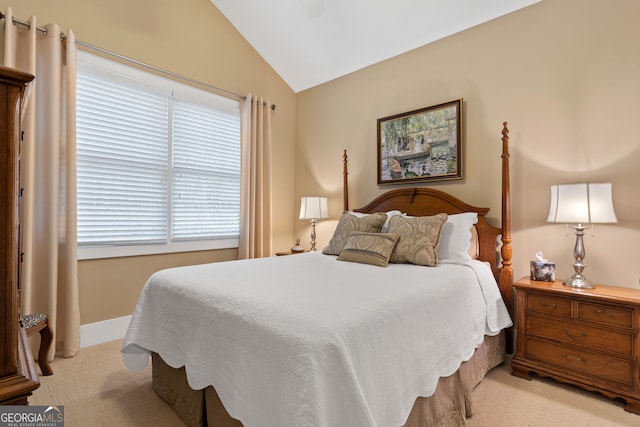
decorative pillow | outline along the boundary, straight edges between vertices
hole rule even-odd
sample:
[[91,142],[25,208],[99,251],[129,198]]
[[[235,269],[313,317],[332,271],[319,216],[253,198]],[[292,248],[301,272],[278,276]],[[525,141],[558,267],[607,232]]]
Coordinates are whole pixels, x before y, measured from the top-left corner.
[[[385,212],[387,218],[380,231],[381,233],[385,233],[388,232],[388,225],[390,220],[392,216],[399,215],[403,215],[402,211],[396,210],[393,210]],[[357,212],[349,211],[349,213],[359,218],[361,218],[370,215],[370,214],[363,213]]]
[[459,214],[449,215],[447,220],[442,229],[442,234],[437,252],[439,260],[468,260],[472,259],[469,253],[471,246],[472,233],[470,228],[478,222],[477,213],[473,212],[468,212]]
[[348,212],[344,212],[341,216],[335,231],[327,247],[324,248],[322,252],[328,255],[340,255],[352,232],[368,232],[375,233],[379,232],[387,217],[384,213],[376,213],[359,218]]
[[377,233],[353,232],[349,238],[337,259],[343,261],[355,262],[384,267],[388,265],[389,259],[399,237],[396,233]]
[[441,230],[443,225],[447,219],[447,214],[443,213],[432,216],[414,217],[395,216],[391,218],[389,225],[389,233],[395,233],[400,236],[395,248],[390,258],[390,262],[395,263],[409,263],[428,266],[436,266],[438,261],[437,248],[440,240]]

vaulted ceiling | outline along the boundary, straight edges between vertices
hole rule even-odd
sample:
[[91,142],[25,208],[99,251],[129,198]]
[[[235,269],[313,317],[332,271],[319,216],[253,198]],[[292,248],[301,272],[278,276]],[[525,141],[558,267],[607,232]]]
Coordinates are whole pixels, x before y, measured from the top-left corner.
[[461,31],[535,3],[542,0],[210,0],[296,93]]

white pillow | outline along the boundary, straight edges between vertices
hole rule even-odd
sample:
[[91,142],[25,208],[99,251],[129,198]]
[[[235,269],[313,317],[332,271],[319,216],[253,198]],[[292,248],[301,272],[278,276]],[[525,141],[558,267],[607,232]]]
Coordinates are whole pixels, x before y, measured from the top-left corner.
[[477,213],[473,212],[468,212],[459,214],[449,215],[447,220],[442,227],[440,242],[437,250],[438,256],[438,260],[470,260],[469,250],[471,245],[471,233],[470,228],[478,222]]
[[[403,215],[402,211],[397,210],[393,210],[385,213],[387,216],[387,218],[380,231],[380,233],[386,233],[388,230],[389,222],[392,216],[397,215]],[[349,211],[349,213],[359,218],[367,216],[369,214],[351,211]]]

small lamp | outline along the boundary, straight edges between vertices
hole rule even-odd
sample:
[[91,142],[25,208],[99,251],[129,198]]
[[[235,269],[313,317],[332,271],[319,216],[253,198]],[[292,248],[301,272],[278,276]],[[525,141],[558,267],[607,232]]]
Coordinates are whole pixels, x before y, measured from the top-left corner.
[[317,219],[325,219],[329,217],[328,212],[327,197],[301,197],[301,205],[299,219],[304,220],[310,220],[312,226],[311,239],[311,246],[310,251],[316,251],[316,234],[315,227]]
[[617,222],[612,200],[612,183],[580,183],[576,184],[551,185],[551,199],[548,222],[574,224],[570,227],[575,228],[576,240],[573,254],[575,259],[574,266],[575,273],[571,278],[564,281],[565,285],[578,288],[595,288],[592,282],[586,279],[582,273],[585,267],[583,260],[585,256],[585,251],[583,241],[584,231],[588,224],[603,223],[613,223]]

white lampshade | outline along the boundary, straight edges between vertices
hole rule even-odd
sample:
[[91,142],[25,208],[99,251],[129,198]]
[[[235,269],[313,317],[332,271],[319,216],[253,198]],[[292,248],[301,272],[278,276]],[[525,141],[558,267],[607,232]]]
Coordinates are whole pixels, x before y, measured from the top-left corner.
[[327,197],[302,197],[301,200],[300,214],[299,219],[303,220],[322,219],[329,218],[328,210]]
[[551,186],[551,202],[547,222],[575,224],[612,223],[617,222],[612,200],[612,183],[579,183],[577,184],[571,184],[555,185]]

